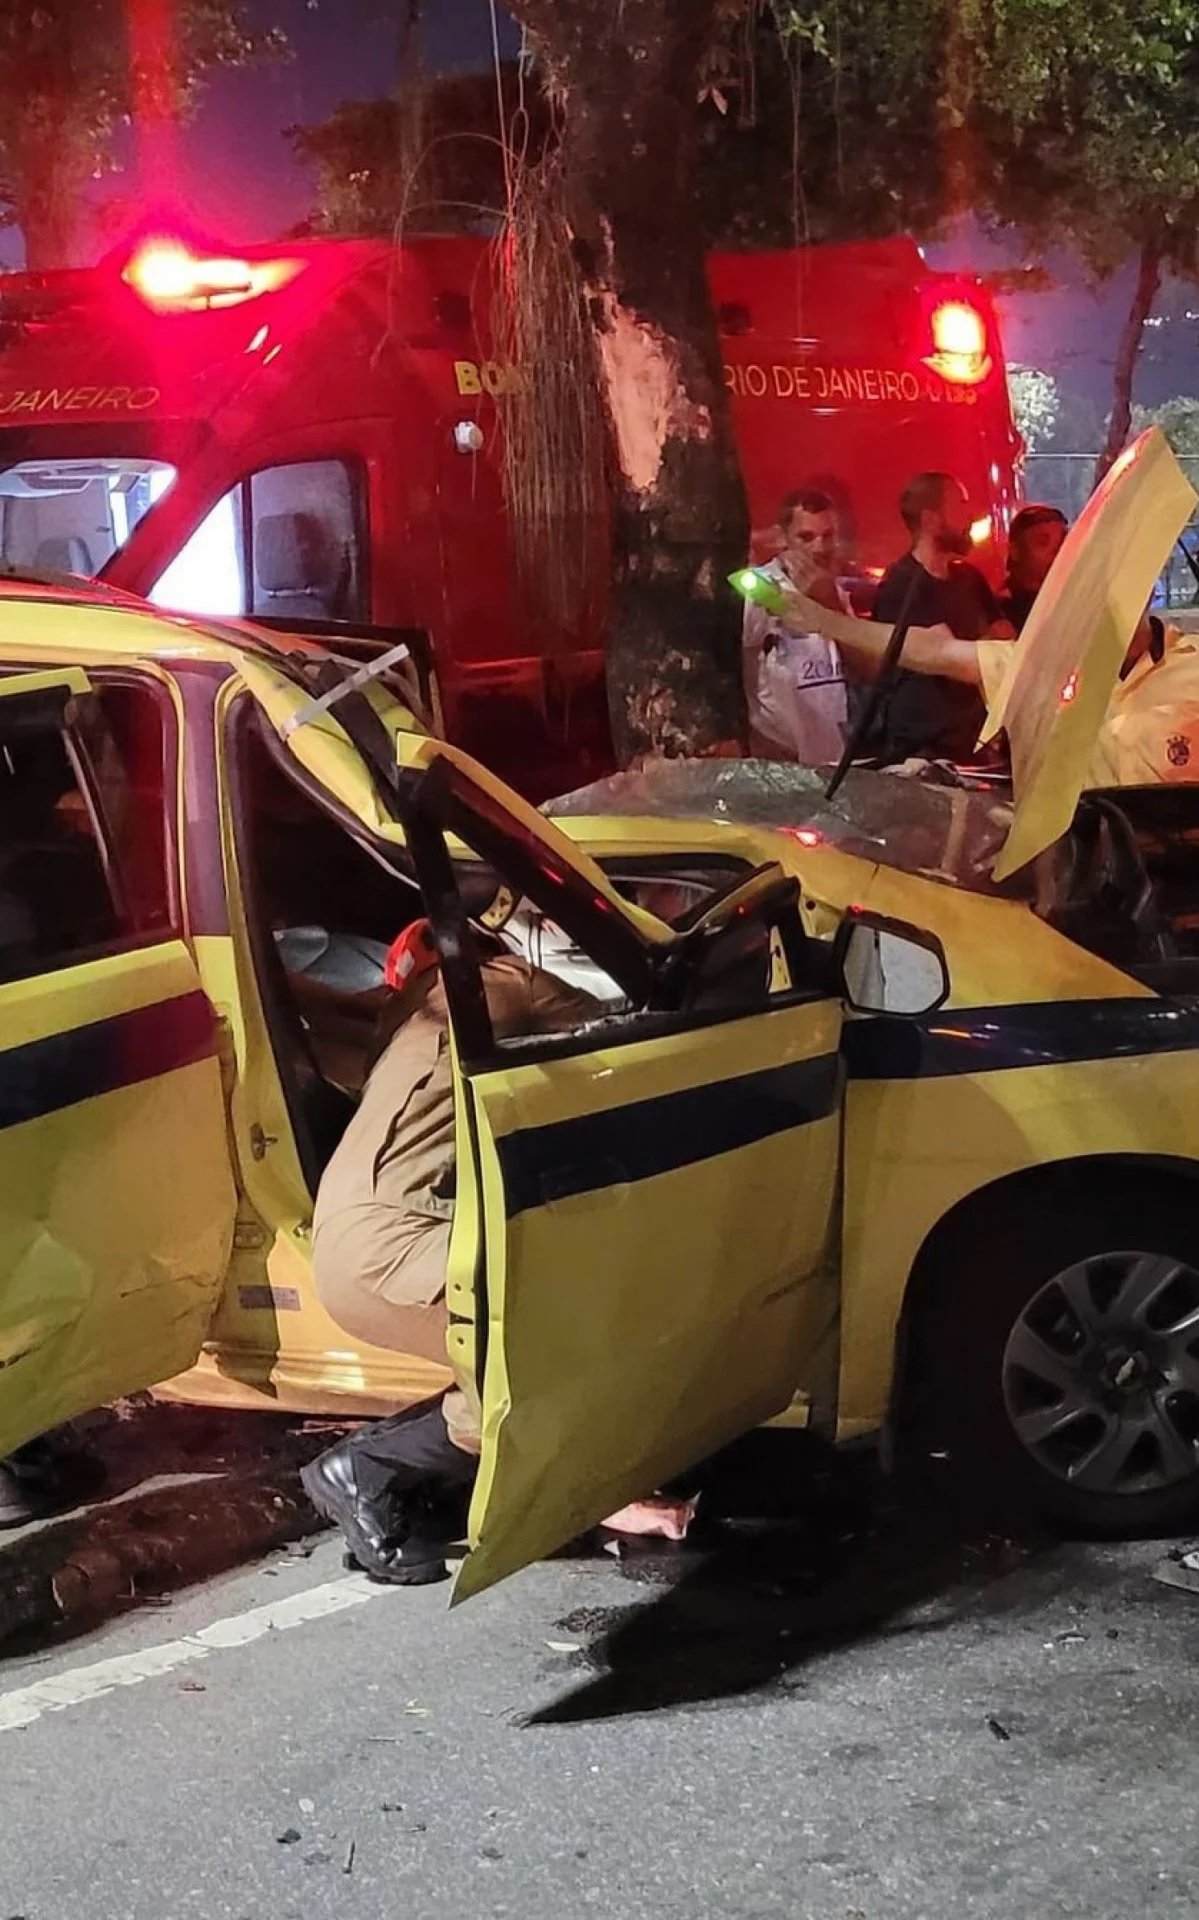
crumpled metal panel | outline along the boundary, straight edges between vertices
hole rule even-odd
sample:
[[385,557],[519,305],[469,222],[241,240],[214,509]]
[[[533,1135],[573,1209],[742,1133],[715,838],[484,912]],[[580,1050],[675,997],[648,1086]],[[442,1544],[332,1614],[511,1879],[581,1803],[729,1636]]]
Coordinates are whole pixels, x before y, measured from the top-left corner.
[[0,1455],[93,1407],[177,1373],[195,1360],[206,1335],[229,1261],[235,1206],[218,1061],[213,1055],[0,1128]]

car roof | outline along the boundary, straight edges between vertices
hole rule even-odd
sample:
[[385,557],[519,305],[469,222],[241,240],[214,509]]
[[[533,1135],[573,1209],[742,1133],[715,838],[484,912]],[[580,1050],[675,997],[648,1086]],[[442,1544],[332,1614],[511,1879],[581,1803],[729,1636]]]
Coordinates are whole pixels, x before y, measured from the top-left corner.
[[84,581],[62,585],[0,577],[0,668],[8,655],[14,664],[32,654],[51,653],[66,662],[111,658],[126,661],[202,661],[227,665],[238,651],[249,655],[269,651],[276,659],[281,650],[319,659],[328,651],[308,638],[259,633],[250,625],[223,625],[164,611],[117,590],[94,587]]

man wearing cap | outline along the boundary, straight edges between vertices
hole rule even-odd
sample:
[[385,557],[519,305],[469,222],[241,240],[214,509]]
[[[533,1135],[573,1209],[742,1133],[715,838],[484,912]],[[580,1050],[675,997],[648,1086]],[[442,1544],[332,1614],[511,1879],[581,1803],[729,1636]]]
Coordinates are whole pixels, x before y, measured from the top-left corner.
[[1015,515],[1010,527],[1007,572],[999,600],[1003,615],[1017,634],[1022,632],[1038,594],[1065,539],[1068,529],[1067,517],[1058,508],[1042,504],[1028,504]]
[[[418,919],[393,943],[384,972],[391,997],[359,1107],[322,1178],[314,1216],[313,1265],[316,1293],[333,1319],[356,1340],[447,1364],[447,1279],[455,1194],[456,1117],[448,1009],[429,923]],[[301,1470],[303,1484],[317,1511],[340,1528],[352,1558],[374,1581],[419,1586],[444,1577],[447,1544],[461,1536],[467,1492],[475,1476],[480,1448],[480,1406],[473,1388],[456,1386],[443,1395],[361,1428]],[[480,967],[491,1023],[497,1037],[570,1030],[605,1013],[601,1002],[496,944]],[[680,1497],[656,1496],[633,1503],[605,1523],[614,1531],[684,1537],[693,1505]]]
[[[393,946],[386,975],[393,992],[377,1053],[357,1110],[321,1179],[313,1226],[313,1272],[317,1295],[336,1323],[357,1340],[447,1364],[448,1311],[445,1298],[455,1190],[455,1097],[447,1002],[427,921],[416,921]],[[402,1586],[423,1584],[445,1576],[445,1545],[461,1533],[462,1510],[452,1496],[473,1481],[480,1445],[480,1412],[476,1396],[457,1387],[437,1398],[360,1429],[302,1470],[303,1485],[320,1513],[340,1527],[354,1560],[375,1579]],[[517,956],[496,949],[481,972],[493,1028],[498,1036],[570,1029],[603,1012],[598,1002]]]

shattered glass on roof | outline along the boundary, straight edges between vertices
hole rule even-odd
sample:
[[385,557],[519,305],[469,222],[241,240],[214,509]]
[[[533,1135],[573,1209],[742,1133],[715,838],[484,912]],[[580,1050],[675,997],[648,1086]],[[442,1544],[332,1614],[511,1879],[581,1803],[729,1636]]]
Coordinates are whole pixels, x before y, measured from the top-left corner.
[[833,802],[823,797],[828,771],[763,760],[661,760],[645,769],[616,774],[547,803],[543,810],[550,815],[588,817],[612,815],[704,820],[819,837],[818,841],[860,858],[983,893],[1022,891],[1018,882],[999,887],[991,880],[991,868],[1011,824],[1011,806],[1006,793],[945,784],[946,775],[928,767],[922,774],[851,770]]

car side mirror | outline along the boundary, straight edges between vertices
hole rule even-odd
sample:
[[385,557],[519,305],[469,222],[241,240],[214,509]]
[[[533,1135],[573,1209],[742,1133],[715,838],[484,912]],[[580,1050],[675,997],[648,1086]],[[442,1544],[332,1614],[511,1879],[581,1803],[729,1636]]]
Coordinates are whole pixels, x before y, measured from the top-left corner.
[[933,1013],[946,1001],[951,986],[943,947],[935,935],[909,924],[870,914],[859,913],[847,916],[838,933],[835,948],[836,969],[847,1006],[862,1013],[918,1018]]

